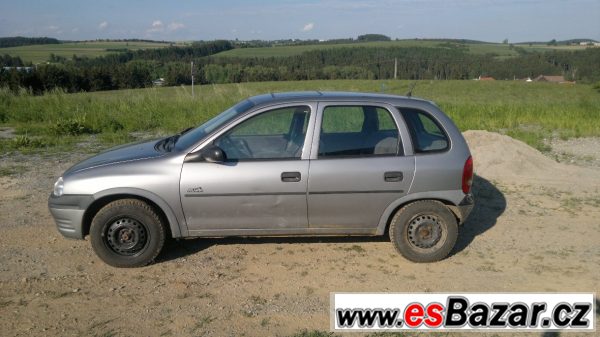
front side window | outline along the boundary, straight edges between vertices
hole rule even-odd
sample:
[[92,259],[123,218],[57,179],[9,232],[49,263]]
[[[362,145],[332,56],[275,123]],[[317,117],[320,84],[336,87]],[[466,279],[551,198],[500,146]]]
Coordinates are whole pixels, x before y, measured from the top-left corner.
[[380,107],[370,106],[328,106],[323,111],[318,158],[352,157],[397,155],[400,146],[398,130],[393,118],[388,110]]
[[204,137],[212,132],[228,123],[244,113],[254,106],[251,100],[246,100],[239,103],[218,115],[213,118],[202,125],[183,134],[177,141],[175,146],[177,150],[183,150],[198,142]]
[[309,119],[310,110],[309,106],[294,106],[270,110],[245,120],[215,140],[214,144],[222,149],[228,161],[272,159],[300,159]]
[[447,137],[440,125],[427,113],[421,110],[410,108],[398,108],[400,111],[409,129],[415,152],[420,153],[443,151],[449,147],[449,142]]

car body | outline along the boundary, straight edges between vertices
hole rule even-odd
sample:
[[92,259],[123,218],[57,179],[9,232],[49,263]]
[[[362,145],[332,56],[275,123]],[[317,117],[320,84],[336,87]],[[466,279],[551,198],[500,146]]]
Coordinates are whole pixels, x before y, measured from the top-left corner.
[[[74,165],[59,178],[49,199],[49,207],[60,233],[69,238],[82,239],[89,234],[102,210],[119,200],[138,200],[133,204],[106,213],[108,223],[99,225],[96,253],[104,247],[117,253],[109,264],[126,267],[147,264],[156,256],[137,263],[130,245],[142,250],[148,243],[135,243],[130,240],[151,240],[149,228],[135,214],[127,216],[136,226],[118,223],[119,214],[136,207],[147,206],[164,233],[155,235],[177,238],[196,237],[299,235],[383,235],[403,208],[415,202],[448,210],[438,219],[453,217],[457,224],[463,223],[474,205],[470,188],[472,177],[472,160],[467,144],[457,127],[433,102],[415,98],[380,94],[314,91],[267,94],[246,99],[199,127],[167,138],[127,145],[112,149]],[[416,249],[425,249],[442,238],[440,221],[427,224],[424,220],[403,229],[407,236],[421,232],[438,237],[414,243]],[[402,253],[410,260],[437,261],[439,256],[419,259]]]

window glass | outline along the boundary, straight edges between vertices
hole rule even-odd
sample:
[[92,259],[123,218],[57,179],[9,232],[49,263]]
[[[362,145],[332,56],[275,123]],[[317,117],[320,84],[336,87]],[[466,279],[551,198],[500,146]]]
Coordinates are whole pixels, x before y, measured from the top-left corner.
[[438,123],[427,113],[418,109],[408,108],[398,108],[405,120],[411,134],[411,138],[413,142],[414,149],[416,153],[420,153],[444,150],[448,148],[449,144],[448,138]]
[[250,100],[245,100],[228,109],[202,125],[194,129],[187,132],[180,137],[175,145],[177,150],[182,150],[187,148],[197,142],[210,133],[244,113],[255,105]]
[[214,143],[224,151],[227,160],[234,161],[241,160],[274,159],[289,159],[300,158],[305,139],[310,110],[308,106],[296,106],[270,110],[245,120],[217,139]]
[[397,130],[397,127],[392,117],[387,110],[383,109],[377,109],[378,118],[379,122],[379,129],[382,130]]
[[398,130],[390,112],[383,108],[371,106],[329,106],[324,109],[323,113],[318,158],[353,157],[384,155],[397,155],[399,147],[399,139]]
[[329,133],[342,132],[360,132],[364,121],[364,114],[361,106],[333,106],[326,108],[327,113],[323,114],[322,128],[323,132]]

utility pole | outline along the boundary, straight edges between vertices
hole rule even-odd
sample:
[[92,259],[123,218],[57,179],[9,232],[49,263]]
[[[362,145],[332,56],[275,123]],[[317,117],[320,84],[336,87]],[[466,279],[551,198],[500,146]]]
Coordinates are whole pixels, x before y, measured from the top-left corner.
[[395,60],[394,69],[394,79],[397,79],[397,71],[398,61],[396,56]]
[[191,85],[192,97],[194,97],[194,83],[193,66],[193,61],[191,61]]

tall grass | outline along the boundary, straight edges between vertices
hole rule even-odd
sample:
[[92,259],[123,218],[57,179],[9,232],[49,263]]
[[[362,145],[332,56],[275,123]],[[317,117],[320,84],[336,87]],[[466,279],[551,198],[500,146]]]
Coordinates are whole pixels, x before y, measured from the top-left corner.
[[[342,81],[270,82],[195,86],[195,97],[191,97],[191,87],[172,87],[71,94],[58,90],[51,91],[42,96],[33,96],[25,90],[15,94],[7,89],[0,88],[0,124],[16,127],[18,134],[37,140],[28,144],[51,147],[60,144],[70,144],[89,134],[95,134],[107,144],[127,141],[132,133],[141,132],[156,134],[172,133],[188,127],[198,125],[239,101],[250,96],[270,92],[304,90],[340,90],[405,94],[410,81],[382,81],[346,80]],[[435,101],[444,111],[448,113],[462,130],[481,129],[506,133],[544,150],[544,139],[555,137],[568,138],[586,136],[600,136],[600,94],[589,85],[563,85],[547,83],[455,81],[419,81],[412,95]],[[2,140],[0,150],[5,151],[11,148],[8,140]]]

